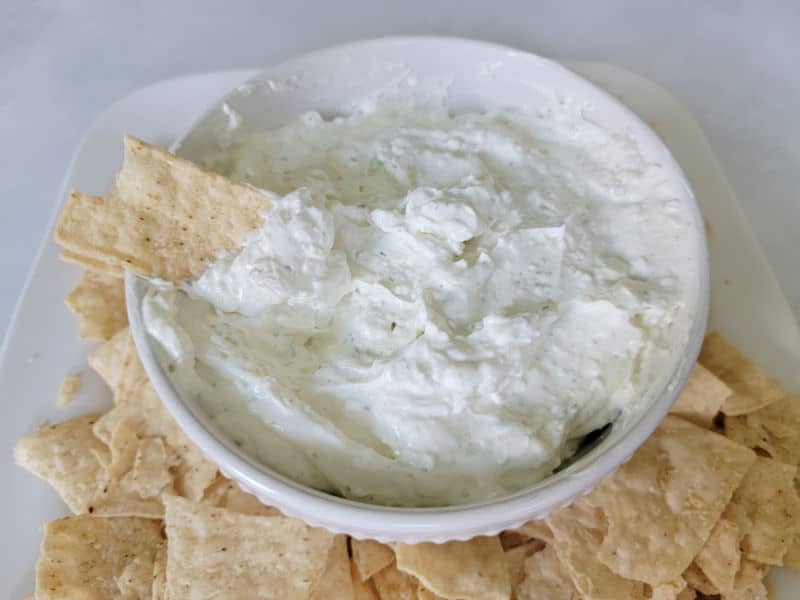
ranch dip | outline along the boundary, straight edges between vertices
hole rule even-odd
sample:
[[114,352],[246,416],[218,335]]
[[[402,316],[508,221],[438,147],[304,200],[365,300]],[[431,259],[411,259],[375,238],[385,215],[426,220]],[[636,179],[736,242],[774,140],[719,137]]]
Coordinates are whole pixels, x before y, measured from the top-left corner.
[[624,420],[645,410],[676,365],[691,322],[698,266],[693,262],[692,217],[685,196],[661,166],[646,162],[632,138],[611,134],[582,116],[581,107],[566,101],[535,113],[509,111],[452,115],[427,103],[376,101],[345,118],[328,119],[311,112],[275,131],[238,135],[209,165],[220,172],[268,191],[274,199],[264,225],[237,250],[219,257],[200,278],[178,286],[153,281],[143,303],[144,324],[175,387],[210,416],[217,427],[247,454],[299,483],[354,499],[397,506],[457,505],[509,494],[547,477],[572,453],[583,436],[615,420]]

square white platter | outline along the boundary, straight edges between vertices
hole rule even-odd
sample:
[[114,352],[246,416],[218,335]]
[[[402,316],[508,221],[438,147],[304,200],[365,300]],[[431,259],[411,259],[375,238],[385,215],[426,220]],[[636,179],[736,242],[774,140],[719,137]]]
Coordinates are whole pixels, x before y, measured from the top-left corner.
[[[80,269],[62,262],[48,230],[17,306],[0,354],[0,389],[4,404],[0,426],[0,531],[4,532],[0,556],[0,598],[20,599],[33,589],[35,563],[43,522],[68,514],[58,496],[44,483],[12,463],[14,441],[43,422],[55,422],[110,405],[110,393],[86,365],[86,355],[91,346],[77,340],[78,324],[62,302],[80,275]],[[638,75],[614,66],[589,62],[563,61],[565,65],[619,97],[659,133],[688,176],[711,229],[712,285],[711,327],[722,332],[794,392],[800,389],[800,332],[787,302],[746,221],[706,139],[691,115],[663,89]],[[166,148],[185,132],[209,104],[255,74],[257,70],[239,70],[190,76],[161,82],[134,92],[99,114],[77,149],[63,182],[50,227],[69,188],[102,195],[122,160],[122,134],[130,133]],[[777,568],[770,577],[776,600],[800,598],[800,575]],[[64,375],[81,373],[82,389],[75,401],[64,410],[54,407],[58,386]]]

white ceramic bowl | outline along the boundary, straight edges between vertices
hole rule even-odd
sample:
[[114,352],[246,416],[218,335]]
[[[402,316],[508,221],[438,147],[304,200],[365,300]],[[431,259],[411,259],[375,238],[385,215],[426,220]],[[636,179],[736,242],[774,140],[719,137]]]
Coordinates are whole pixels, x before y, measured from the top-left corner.
[[[223,99],[242,116],[249,131],[274,128],[311,109],[326,114],[347,113],[355,101],[378,90],[415,83],[447,85],[450,109],[457,111],[502,107],[535,108],[558,94],[586,101],[585,115],[609,130],[628,133],[636,139],[644,156],[660,163],[685,191],[685,200],[694,218],[698,270],[690,335],[681,360],[668,377],[668,383],[642,415],[614,428],[606,439],[573,464],[536,485],[509,496],[472,505],[422,509],[381,507],[338,498],[298,484],[246,456],[215,427],[203,412],[181,397],[157,362],[142,324],[140,309],[145,282],[127,273],[126,290],[131,330],[145,368],[163,402],[185,432],[221,470],[263,501],[311,524],[360,538],[409,542],[466,539],[482,534],[493,534],[539,517],[587,492],[632,455],[665,416],[680,391],[697,356],[705,332],[709,295],[708,259],[703,221],[685,177],[662,142],[637,116],[610,95],[552,61],[504,47],[474,41],[442,38],[391,38],[356,43],[312,53],[267,70]],[[199,161],[209,149],[224,143],[229,118],[218,101],[174,147],[179,155]]]

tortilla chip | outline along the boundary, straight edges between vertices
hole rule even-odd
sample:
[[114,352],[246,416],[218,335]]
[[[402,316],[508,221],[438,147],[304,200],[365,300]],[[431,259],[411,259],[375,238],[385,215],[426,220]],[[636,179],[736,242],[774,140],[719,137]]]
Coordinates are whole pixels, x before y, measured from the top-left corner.
[[67,518],[51,522],[45,525],[41,551],[36,570],[36,599],[41,600],[62,600],[66,598],[121,598],[121,589],[131,590],[146,589],[146,595],[133,597],[148,597],[153,575],[153,567],[158,548],[163,542],[160,522],[146,519],[132,518],[101,518],[82,516]]
[[417,600],[447,600],[442,597],[429,590],[420,584],[419,583],[417,591]]
[[768,600],[768,594],[763,582],[769,568],[768,566],[753,561],[745,560],[737,576],[736,582],[733,590],[724,592],[721,596],[723,600]]
[[480,536],[467,541],[456,541],[443,543],[395,544],[395,551],[397,568],[418,578],[426,588],[444,597],[482,600],[507,599],[511,592],[508,572],[502,546],[497,536]]
[[598,556],[603,539],[606,535],[608,527],[602,512],[589,504],[584,496],[574,502],[571,506],[557,510],[550,514],[546,520],[555,537],[555,542],[551,545],[555,551],[561,564],[580,594],[591,600],[633,600],[644,598],[644,584],[624,578],[614,572],[599,560]]
[[789,394],[780,400],[756,411],[743,416],[725,418],[724,432],[727,437],[755,450],[760,454],[765,455],[790,465],[798,465],[800,461],[800,396]]
[[79,333],[80,339],[108,340],[116,333],[127,326],[127,316],[124,293],[124,280],[90,271],[85,271],[78,283],[66,298],[65,302],[69,309],[81,319]]
[[673,406],[670,412],[707,429],[712,428],[714,418],[719,412],[723,404],[733,393],[729,387],[704,367],[698,363],[693,369],[685,387]]
[[109,481],[98,457],[108,453],[104,444],[91,434],[98,415],[86,415],[57,424],[43,427],[19,440],[15,448],[15,459],[17,463],[48,482],[58,493],[73,513],[78,514],[93,513],[98,515],[160,518],[163,514],[163,507],[159,497],[143,497],[139,494],[142,490],[132,478],[115,481]]
[[674,416],[667,416],[654,433],[616,474],[602,482],[590,498],[593,504],[602,508],[610,525],[598,553],[599,560],[621,576],[655,586],[677,580],[700,551],[756,456],[752,451],[719,435]]
[[58,257],[63,261],[81,266],[88,270],[108,276],[122,278],[124,275],[124,269],[116,266],[110,265],[100,260],[93,259],[89,257],[79,255],[64,249]]
[[118,332],[109,340],[99,345],[88,354],[88,362],[90,366],[112,390],[117,386],[128,361],[133,357],[129,354],[135,351],[129,329],[126,327]]
[[725,517],[737,524],[741,537],[740,546],[745,557],[753,561],[766,564],[779,565],[783,564],[783,558],[800,530],[800,502],[794,484],[797,468],[766,457],[758,457],[748,471],[725,511]]
[[351,562],[350,566],[352,589],[353,587],[354,600],[379,600],[378,595],[371,580],[363,581],[361,577],[355,565],[355,563]]
[[800,571],[800,534],[796,534],[793,543],[789,548],[784,556],[783,561],[784,566],[793,570]]
[[552,545],[548,545],[545,549],[527,558],[524,567],[525,575],[519,586],[515,588],[515,597],[519,600],[576,600],[580,597],[578,592],[560,561]]
[[504,550],[504,554],[509,580],[512,590],[519,586],[525,575],[525,562],[527,558],[543,549],[546,545],[540,540],[530,540],[529,542]]
[[351,542],[352,558],[363,581],[367,580],[379,571],[387,567],[395,561],[395,554],[391,547],[373,540],[360,540],[352,538]]
[[529,521],[517,530],[527,536],[544,541],[548,543],[553,543],[554,539],[553,533],[544,520],[537,520],[533,521]]
[[163,542],[150,554],[136,556],[125,568],[122,573],[114,578],[118,587],[120,598],[126,598],[137,599],[152,598],[157,566],[157,562],[163,558]]
[[60,408],[67,406],[74,398],[80,390],[81,382],[79,375],[71,375],[64,378],[59,386],[58,395],[56,406]]
[[121,376],[115,391],[115,407],[98,420],[94,428],[94,434],[109,446],[111,453],[110,473],[117,478],[121,477],[133,467],[135,453],[131,448],[139,437],[162,437],[168,446],[169,451],[178,458],[174,466],[175,477],[174,486],[178,494],[194,500],[202,499],[205,489],[216,479],[217,469],[186,436],[165,408],[158,397],[137,357],[133,356]]
[[701,551],[695,558],[695,562],[700,568],[713,586],[718,590],[733,590],[737,574],[741,564],[741,551],[739,545],[743,534],[735,522],[723,517],[716,525],[712,531],[711,535]]
[[114,188],[104,199],[72,192],[61,214],[55,233],[56,241],[71,253],[118,268],[129,268],[139,275],[176,282],[198,276],[222,251],[238,247],[244,236],[259,227],[271,205],[269,196],[261,191],[232,181],[128,135],[125,139],[124,167],[118,172]]
[[382,600],[416,600],[419,581],[417,579],[399,570],[394,563],[374,574],[372,580],[377,591],[378,597]]
[[166,498],[166,530],[168,539],[167,578],[168,597],[185,599],[202,598],[306,598],[323,572],[334,535],[324,530],[310,527],[297,520],[279,516],[267,517],[244,515],[173,496]]
[[167,551],[166,544],[162,544],[157,550],[154,560],[152,587],[152,600],[167,600],[166,568],[167,564]]
[[716,595],[720,592],[710,581],[699,566],[694,561],[684,573],[683,577],[691,587],[701,594],[708,595]]
[[350,560],[348,552],[347,536],[339,534],[334,537],[329,550],[324,570],[313,589],[310,600],[327,600],[334,598],[345,600],[353,600],[354,593],[350,569]]
[[235,482],[219,474],[217,478],[205,492],[202,502],[215,506],[224,508],[242,514],[262,516],[275,516],[282,515],[280,511],[274,507],[263,504],[253,495],[243,491]]
[[658,585],[652,589],[648,599],[652,600],[678,600],[681,594],[687,587],[687,582],[682,577],[676,581]]
[[696,600],[697,596],[697,592],[693,588],[686,586],[678,595],[677,600]]
[[764,407],[783,398],[784,392],[779,383],[771,378],[718,333],[712,333],[706,337],[698,361],[728,385],[735,392],[725,402],[722,407],[722,413],[733,416],[746,414]]

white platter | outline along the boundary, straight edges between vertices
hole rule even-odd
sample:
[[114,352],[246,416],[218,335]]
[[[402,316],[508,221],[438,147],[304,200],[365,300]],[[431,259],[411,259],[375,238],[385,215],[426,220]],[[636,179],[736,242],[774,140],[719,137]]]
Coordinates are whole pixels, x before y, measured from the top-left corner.
[[[0,355],[0,387],[5,403],[0,429],[0,480],[3,490],[0,508],[0,530],[5,533],[0,551],[0,598],[21,598],[33,588],[33,571],[43,522],[67,514],[64,506],[47,485],[14,465],[11,458],[14,441],[46,420],[58,421],[109,403],[109,393],[86,366],[86,353],[90,346],[77,340],[77,321],[63,305],[63,299],[79,277],[80,269],[60,262],[48,231],[19,302]],[[692,116],[660,87],[634,74],[609,65],[565,61],[569,67],[617,95],[658,131],[688,176],[706,216],[712,226],[712,326],[725,334],[792,389],[800,390],[800,334],[789,307],[744,218],[712,152]],[[135,92],[103,112],[91,126],[75,154],[56,204],[59,208],[68,188],[99,194],[105,190],[122,158],[121,134],[128,132],[165,147],[171,145],[210,103],[256,73],[253,69],[191,76],[162,82]],[[65,374],[83,373],[83,387],[77,400],[66,410],[58,410],[54,404],[59,383]],[[772,575],[777,600],[800,597],[800,576],[780,570]]]

